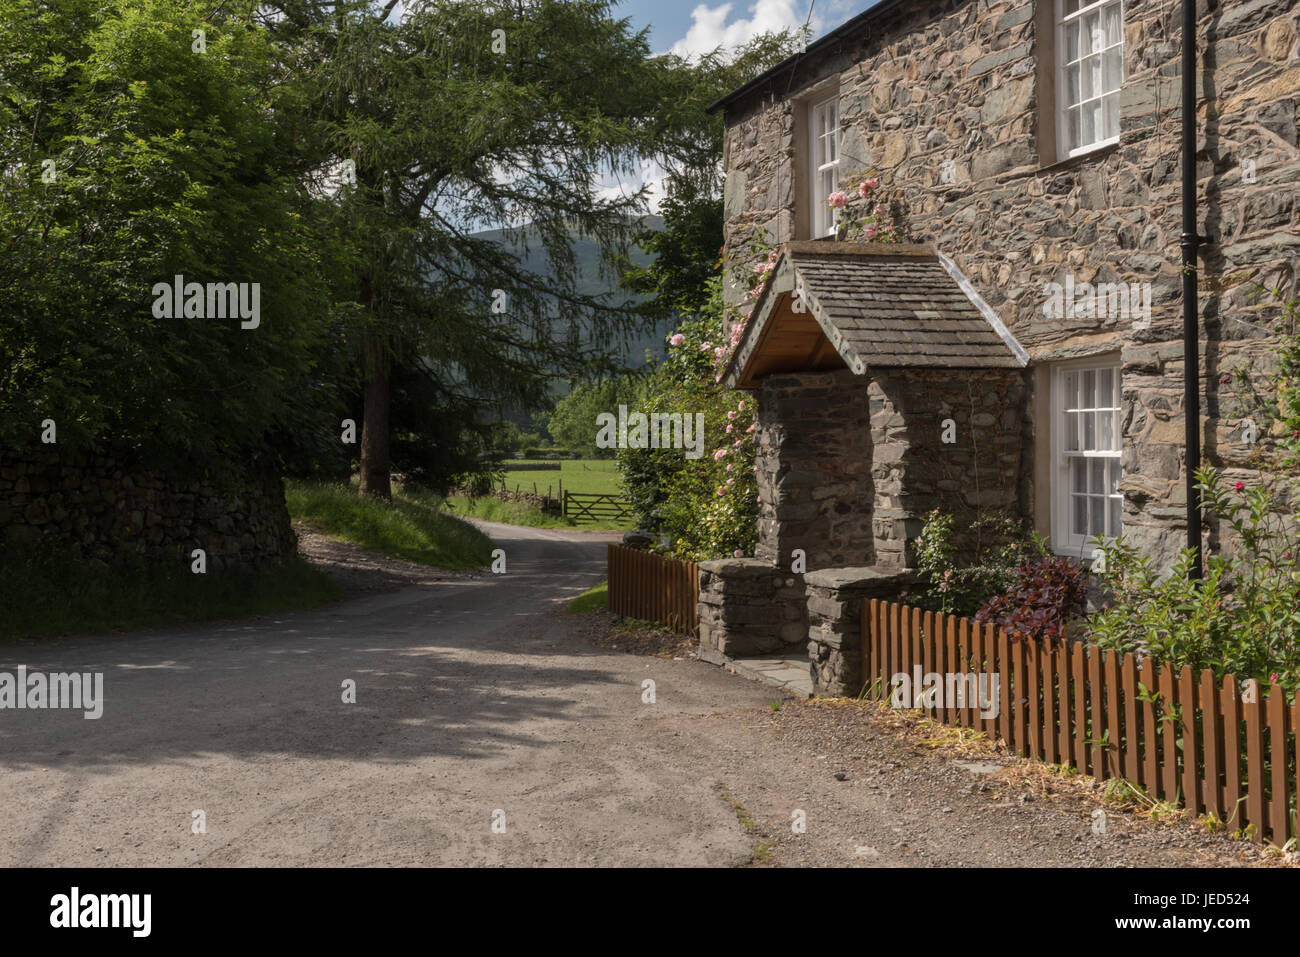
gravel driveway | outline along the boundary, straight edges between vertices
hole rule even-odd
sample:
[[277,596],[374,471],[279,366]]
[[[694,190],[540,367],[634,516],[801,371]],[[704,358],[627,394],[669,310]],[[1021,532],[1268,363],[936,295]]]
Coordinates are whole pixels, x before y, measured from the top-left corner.
[[[858,711],[848,719],[827,706],[770,706],[776,692],[701,662],[629,655],[590,642],[591,619],[559,615],[560,605],[603,577],[604,542],[617,534],[538,530],[480,523],[506,552],[508,573],[404,578],[399,569],[378,567],[388,591],[371,593],[315,611],[182,629],[24,643],[0,648],[0,671],[103,671],[105,704],[99,721],[68,711],[0,711],[0,865],[736,865],[748,863],[871,866],[946,865],[1229,864],[1258,858],[1250,847],[1183,829],[1120,824],[1107,839],[1091,835],[1087,809],[1042,802],[998,804],[953,758],[921,753],[883,718]],[[344,681],[356,681],[356,703],[342,702]],[[194,811],[204,811],[206,833],[191,833]],[[806,833],[791,831],[794,812],[804,811]],[[346,549],[334,549],[333,563],[347,565]]]

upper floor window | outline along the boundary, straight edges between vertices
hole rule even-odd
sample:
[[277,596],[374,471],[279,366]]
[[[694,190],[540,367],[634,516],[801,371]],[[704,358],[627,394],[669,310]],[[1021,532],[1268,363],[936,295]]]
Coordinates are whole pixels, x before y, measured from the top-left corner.
[[810,223],[812,237],[817,238],[834,233],[836,226],[833,211],[827,204],[827,198],[838,189],[839,142],[838,96],[810,105],[809,112],[809,144],[811,153],[809,166],[812,190]]
[[1062,157],[1072,156],[1119,141],[1119,93],[1123,80],[1123,0],[1058,0],[1058,42],[1060,71],[1058,129]]

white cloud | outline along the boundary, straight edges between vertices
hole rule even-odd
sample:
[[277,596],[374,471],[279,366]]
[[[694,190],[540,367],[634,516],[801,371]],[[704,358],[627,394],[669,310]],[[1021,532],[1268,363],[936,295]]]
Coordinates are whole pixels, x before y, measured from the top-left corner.
[[[739,46],[764,33],[797,28],[808,22],[809,0],[756,0],[748,8],[749,17],[729,20],[736,3],[728,2],[715,6],[700,4],[691,12],[692,24],[686,35],[672,46],[670,52],[692,58],[721,46],[730,49]],[[850,17],[854,7],[862,8],[861,0],[823,0],[813,4],[812,34],[814,38]]]
[[607,201],[635,194],[643,186],[649,186],[647,200],[649,212],[657,214],[666,192],[667,172],[654,160],[641,161],[639,169],[636,173],[619,177],[611,177],[596,186],[596,194],[599,199]]
[[807,6],[805,0],[757,0],[749,9],[750,17],[729,20],[735,4],[728,2],[712,7],[702,4],[694,8],[691,15],[692,23],[686,35],[672,46],[671,52],[683,56],[694,57],[719,47],[734,48],[765,32],[774,32],[803,25],[807,16]]

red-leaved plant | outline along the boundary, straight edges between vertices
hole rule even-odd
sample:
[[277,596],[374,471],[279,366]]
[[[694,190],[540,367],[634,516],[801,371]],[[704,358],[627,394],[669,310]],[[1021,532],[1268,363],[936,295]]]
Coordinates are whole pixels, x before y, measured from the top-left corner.
[[1083,612],[1085,601],[1085,574],[1073,559],[1058,557],[1047,557],[1029,561],[1017,568],[1013,585],[1004,593],[987,600],[975,614],[976,621],[992,623],[1005,631],[1012,640],[1041,640],[1064,637],[1067,620]]

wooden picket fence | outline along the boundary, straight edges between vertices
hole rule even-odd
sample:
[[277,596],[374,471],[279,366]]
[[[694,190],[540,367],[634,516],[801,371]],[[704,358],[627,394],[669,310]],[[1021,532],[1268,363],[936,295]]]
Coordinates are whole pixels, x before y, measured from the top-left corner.
[[611,543],[607,555],[609,607],[614,614],[659,623],[679,634],[695,634],[698,627],[698,565]]
[[980,730],[1025,757],[1067,765],[1101,780],[1120,777],[1141,787],[1151,799],[1180,803],[1196,814],[1212,813],[1230,828],[1282,847],[1295,833],[1295,801],[1297,790],[1296,731],[1300,726],[1300,702],[1287,704],[1284,688],[1240,684],[1230,674],[1219,683],[1209,669],[1197,675],[1186,665],[1179,672],[1151,661],[1062,640],[1041,642],[1013,640],[992,626],[875,599],[862,602],[864,696],[888,700],[894,675],[922,673],[997,675],[997,714],[983,717],[977,703],[944,693],[936,700],[919,702],[928,716],[947,724]]

